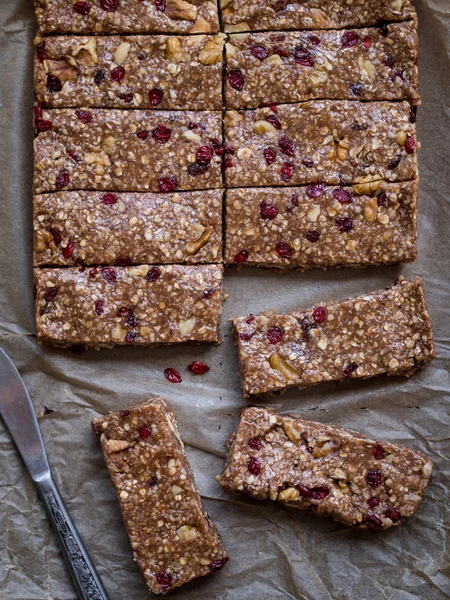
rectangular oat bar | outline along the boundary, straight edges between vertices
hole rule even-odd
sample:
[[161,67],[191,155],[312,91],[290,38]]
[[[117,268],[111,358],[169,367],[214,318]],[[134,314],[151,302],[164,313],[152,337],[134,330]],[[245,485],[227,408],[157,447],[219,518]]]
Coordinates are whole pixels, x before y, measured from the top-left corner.
[[337,29],[355,27],[374,26],[378,25],[384,29],[384,21],[401,21],[416,18],[416,13],[410,0],[365,0],[355,3],[344,0],[279,0],[268,2],[264,0],[221,0],[221,13],[225,32],[239,32],[260,30],[313,29]]
[[204,112],[102,109],[81,110],[67,109],[42,110],[38,106],[35,110],[35,123],[38,134],[34,141],[34,193],[56,191],[62,189],[126,191],[153,191],[170,192],[179,190],[222,188],[221,159],[215,152],[215,146],[221,144],[221,112]]
[[125,33],[192,33],[206,33],[219,31],[217,4],[210,0],[197,0],[193,3],[183,0],[154,0],[150,1],[134,0],[82,0],[34,0],[36,18],[40,34],[57,33],[98,34]]
[[225,119],[225,142],[235,153],[227,162],[226,181],[228,187],[274,186],[306,184],[320,182],[333,185],[343,185],[383,179],[390,181],[411,180],[417,178],[417,165],[415,131],[415,117],[408,102],[371,102],[318,100],[297,104],[288,104],[254,110],[236,111],[227,111]]
[[313,99],[386,100],[407,100],[414,104],[419,103],[417,58],[418,54],[417,26],[414,21],[387,25],[387,29],[369,28],[357,30],[320,30],[305,32],[233,34],[226,45],[227,56],[226,103],[227,108],[256,108],[266,106],[269,97],[271,104],[291,103]]
[[218,343],[220,339],[220,319],[224,297],[222,265],[165,265],[157,266],[142,265],[126,267],[112,267],[35,269],[36,297],[36,320],[38,341],[58,346],[84,345],[97,347],[119,345],[153,346],[185,342],[209,342]]
[[180,37],[156,35],[152,36],[102,36],[98,37],[54,36],[36,40],[37,50],[34,61],[35,87],[36,100],[42,106],[53,108],[88,107],[111,108],[140,108],[198,110],[222,110],[222,50],[223,42],[221,37],[200,35]]
[[290,314],[278,315],[269,310],[259,315],[233,319],[233,323],[238,351],[243,389],[246,397],[287,390],[290,386],[301,388],[324,381],[340,381],[347,378],[367,378],[381,374],[410,376],[434,358],[435,350],[431,325],[426,306],[422,281],[417,276],[409,280],[400,281],[392,287],[339,302],[329,302],[316,306],[308,311],[298,310]]
[[217,571],[228,562],[228,555],[221,543],[217,529],[205,511],[177,426],[175,416],[169,404],[162,397],[157,397],[140,405],[92,420],[92,428],[99,437],[110,476],[115,486],[123,519],[133,551],[133,555],[150,589],[156,594],[164,594],[195,578]]
[[219,263],[222,259],[222,190],[207,190],[194,192],[156,193],[121,193],[81,191],[65,191],[34,196],[34,266],[55,265],[102,264],[111,265],[186,263]]
[[272,267],[282,269],[293,268],[306,269],[315,267],[362,266],[413,261],[416,257],[418,181],[391,183],[380,181],[345,187],[338,187],[315,184],[306,187],[284,188],[249,188],[229,189],[226,194],[226,238],[225,261],[229,264]]
[[320,515],[333,517],[336,521],[373,530],[398,525],[417,511],[433,468],[433,462],[420,452],[398,444],[376,441],[358,433],[330,425],[300,419],[292,415],[281,415],[268,408],[249,407],[243,410],[237,430],[230,441],[226,465],[219,479],[222,487],[235,493],[243,493],[255,498],[282,502],[299,509],[308,509]]

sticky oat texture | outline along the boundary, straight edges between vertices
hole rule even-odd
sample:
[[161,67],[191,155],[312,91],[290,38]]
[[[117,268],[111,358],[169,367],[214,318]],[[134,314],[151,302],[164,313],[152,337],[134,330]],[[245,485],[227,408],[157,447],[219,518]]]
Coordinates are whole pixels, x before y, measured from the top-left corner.
[[[297,102],[312,99],[389,100],[408,100],[415,105],[419,102],[417,57],[418,53],[417,25],[413,20],[404,23],[390,24],[385,29],[369,28],[354,30],[320,30],[303,32],[236,34],[230,36],[226,47],[227,53],[226,104],[228,108],[256,108],[266,106],[269,98],[272,104]],[[236,71],[242,77],[237,82]]]
[[208,190],[200,192],[148,193],[126,193],[67,191],[34,196],[34,266],[70,265],[121,264],[219,263],[222,259],[222,190]]
[[226,190],[226,242],[225,259],[228,264],[306,269],[316,267],[326,268],[336,266],[363,266],[413,261],[416,257],[418,181],[391,183],[379,181],[343,187],[314,184],[306,187],[284,188],[243,188]]
[[431,325],[425,302],[422,279],[415,277],[397,283],[393,287],[340,302],[326,302],[306,311],[299,310],[290,314],[278,315],[270,311],[258,315],[234,319],[233,323],[238,351],[243,389],[246,397],[284,390],[289,387],[305,387],[322,381],[340,381],[347,378],[367,378],[381,374],[409,376],[434,358],[435,350]]
[[330,425],[303,420],[291,415],[281,415],[268,408],[249,407],[244,410],[236,432],[231,440],[225,468],[220,478],[220,483],[224,489],[258,498],[286,503],[295,508],[308,509],[323,516],[329,516],[347,525],[356,525],[370,530],[385,529],[400,524],[417,511],[434,465],[424,454],[401,445],[374,440],[360,434]]
[[130,540],[134,557],[145,578],[150,589],[156,594],[164,594],[194,578],[218,571],[227,563],[228,556],[220,541],[218,531],[205,511],[178,431],[174,413],[168,403],[159,397],[142,404],[116,413],[93,419],[92,426],[95,433],[99,436],[106,463],[117,493],[123,518]]
[[136,345],[145,346],[186,342],[220,342],[219,331],[223,299],[223,267],[219,265],[163,265],[157,266],[142,265],[129,267],[111,267],[35,269],[37,337],[39,341],[59,346],[83,345],[90,346]]
[[[35,40],[36,48],[34,68],[36,100],[42,106],[52,108],[78,107],[205,110],[222,110],[222,38],[218,36],[195,35],[182,37],[156,35],[152,36],[101,36],[97,37],[55,36]],[[158,96],[153,90],[161,90]]]

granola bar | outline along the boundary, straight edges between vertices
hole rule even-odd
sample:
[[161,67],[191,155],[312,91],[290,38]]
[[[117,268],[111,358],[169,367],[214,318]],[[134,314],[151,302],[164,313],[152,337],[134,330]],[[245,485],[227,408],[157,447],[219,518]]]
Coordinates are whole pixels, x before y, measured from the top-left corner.
[[358,433],[330,425],[300,419],[292,415],[281,415],[268,408],[249,407],[244,410],[236,432],[231,440],[225,468],[219,480],[222,487],[236,493],[244,493],[255,498],[282,502],[299,509],[308,509],[320,515],[333,517],[336,521],[372,530],[389,528],[398,525],[417,511],[432,471],[433,463],[425,455],[402,445],[374,440]]
[[223,288],[223,267],[219,265],[165,265],[157,266],[141,265],[126,267],[112,267],[35,269],[37,337],[39,341],[58,346],[82,345],[99,347],[130,344],[146,346],[187,342],[220,342],[220,319],[224,297]]
[[140,108],[202,110],[222,110],[222,38],[218,36],[195,35],[181,37],[156,35],[152,36],[102,36],[98,37],[54,36],[36,40],[37,48],[34,65],[36,100],[43,106],[53,108],[84,107],[117,108]]
[[413,261],[416,257],[418,181],[390,183],[379,181],[346,187],[333,187],[315,183],[307,187],[285,188],[242,188],[228,190],[226,196],[226,242],[225,261],[230,264],[244,264],[255,266],[308,269],[313,267],[360,266]]
[[39,33],[76,33],[80,34],[143,33],[205,33],[218,31],[219,27],[217,4],[212,0],[197,0],[193,3],[183,0],[155,0],[151,1],[133,0],[82,0],[34,0],[36,18],[38,23]]
[[225,128],[226,143],[235,153],[226,163],[226,182],[228,187],[242,187],[307,184],[320,181],[332,185],[358,183],[383,179],[390,181],[403,181],[417,178],[417,165],[415,131],[415,116],[407,102],[373,102],[316,100],[298,104],[288,104],[254,110],[238,111],[226,111]]
[[150,589],[157,594],[164,594],[195,578],[215,572],[224,567],[229,557],[221,543],[217,529],[204,509],[184,447],[178,431],[175,416],[169,404],[160,396],[135,407],[92,419],[92,428],[99,437],[110,476],[116,489],[124,522],[132,547],[134,557]]
[[400,281],[393,287],[340,302],[330,302],[318,305],[308,311],[298,310],[290,314],[278,315],[270,311],[233,320],[238,350],[243,388],[246,397],[281,391],[291,387],[305,387],[322,381],[340,381],[347,378],[367,378],[381,374],[409,376],[434,358],[435,350],[431,325],[426,306],[421,278],[415,277],[409,280]]
[[408,100],[415,105],[419,102],[417,57],[418,53],[417,25],[415,21],[388,25],[386,29],[370,28],[355,30],[326,30],[308,32],[264,33],[240,34],[231,35],[226,47],[227,53],[226,106],[230,108],[255,108],[267,106],[268,98],[272,104],[297,102],[316,98],[362,100]]
[[264,0],[221,0],[221,11],[222,21],[226,32],[238,32],[260,30],[311,29],[328,29],[377,25],[384,27],[384,21],[401,21],[417,17],[410,0],[361,0],[355,3],[347,0],[299,0],[295,1],[279,0],[268,2]]
[[34,196],[34,266],[52,265],[103,264],[112,265],[184,263],[219,263],[222,257],[222,193],[219,189],[202,191],[165,194],[149,193],[111,193],[83,191],[59,192]]
[[57,109],[35,110],[35,122],[38,134],[34,142],[35,159],[34,186],[35,193],[54,191],[61,189],[128,191],[152,191],[171,192],[178,189],[183,190],[222,188],[221,157],[215,154],[215,145],[221,144],[221,112],[213,112],[95,109],[87,110]]

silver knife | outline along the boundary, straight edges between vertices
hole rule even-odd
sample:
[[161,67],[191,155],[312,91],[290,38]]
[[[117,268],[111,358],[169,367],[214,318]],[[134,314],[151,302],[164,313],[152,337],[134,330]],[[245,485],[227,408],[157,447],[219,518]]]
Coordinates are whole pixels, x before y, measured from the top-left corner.
[[19,372],[4,351],[0,348],[0,415],[7,427],[30,474],[40,496],[44,503],[48,517],[56,533],[65,560],[80,600],[108,600],[108,595],[68,512],[53,480],[35,413],[31,400]]

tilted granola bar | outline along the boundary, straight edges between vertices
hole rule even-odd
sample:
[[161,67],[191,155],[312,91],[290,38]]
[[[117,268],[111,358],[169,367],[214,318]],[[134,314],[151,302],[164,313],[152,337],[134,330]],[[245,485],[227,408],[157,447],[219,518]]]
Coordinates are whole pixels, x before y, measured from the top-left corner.
[[37,335],[39,341],[59,346],[81,345],[90,346],[136,345],[145,346],[186,342],[220,342],[220,319],[224,297],[223,288],[223,267],[219,265],[198,265],[194,266],[176,265],[155,266],[141,265],[128,267],[58,268],[53,269],[41,268],[34,270],[36,287],[36,313]]
[[292,415],[281,415],[268,408],[249,407],[243,410],[237,430],[231,440],[225,468],[219,480],[222,487],[236,493],[244,493],[256,498],[282,502],[299,509],[307,509],[324,516],[329,516],[347,525],[356,525],[373,530],[398,525],[418,509],[433,468],[433,462],[419,452],[398,444],[376,441],[358,433],[330,425],[300,419]]
[[227,563],[228,556],[220,541],[217,529],[204,509],[178,430],[174,413],[168,403],[160,396],[134,407],[93,419],[92,426],[95,433],[99,436],[107,467],[116,489],[125,526],[132,546],[134,558],[142,572],[150,589],[157,594],[164,594],[195,578],[217,571]]
[[303,184],[321,182],[329,184],[347,184],[384,179],[390,181],[410,180],[417,178],[417,165],[415,131],[415,116],[407,102],[371,102],[318,100],[297,104],[286,104],[271,108],[241,111],[227,111],[225,119],[225,131],[226,143],[236,153],[227,161],[226,182],[228,187],[242,187]]
[[226,196],[226,242],[225,261],[230,264],[275,267],[281,269],[344,266],[362,266],[413,261],[416,257],[418,181],[391,183],[379,181],[345,187],[338,187],[315,184],[306,187],[284,188],[241,188],[228,190]]
[[408,100],[415,105],[419,102],[417,57],[418,53],[417,25],[415,21],[388,25],[385,30],[374,28],[352,30],[326,30],[307,32],[232,34],[226,46],[227,52],[226,105],[230,108],[257,108],[267,105],[268,99],[272,104],[297,102],[316,98],[362,100]]
[[188,110],[222,110],[222,40],[220,36],[209,36],[201,35],[180,37],[155,35],[151,36],[102,36],[98,37],[54,36],[36,40],[37,48],[34,65],[36,101],[43,106],[54,108],[81,107],[179,109]]
[[121,193],[80,191],[58,192],[34,196],[34,266],[50,265],[105,264],[109,265],[182,263],[216,263],[222,261],[222,190],[207,190],[202,192],[148,193]]
[[384,21],[401,21],[414,18],[416,14],[410,0],[362,0],[358,2],[350,2],[346,0],[301,0],[294,1],[284,0],[272,0],[268,2],[264,0],[221,0],[221,12],[222,20],[226,32],[238,32],[260,30],[307,29],[329,29],[351,27],[361,27],[378,24],[382,27]]
[[183,0],[74,0],[34,0],[36,16],[40,33],[76,33],[80,34],[143,33],[205,33],[218,31],[219,27],[217,4],[210,0],[197,0],[193,3]]
[[35,113],[35,123],[38,134],[34,142],[35,159],[34,192],[39,193],[64,189],[84,189],[122,191],[154,191],[171,192],[178,189],[185,190],[215,188],[222,188],[221,157],[216,154],[215,147],[221,144],[221,112],[207,112],[98,109],[85,110],[61,109],[43,110],[36,106]]
[[258,315],[233,319],[238,350],[243,388],[246,397],[284,390],[289,387],[305,387],[322,381],[339,381],[346,378],[367,378],[381,374],[410,376],[434,358],[435,350],[431,325],[426,306],[421,278],[416,277],[396,283],[393,287],[340,302],[328,302],[306,311],[298,310],[290,314],[278,315],[270,311]]

